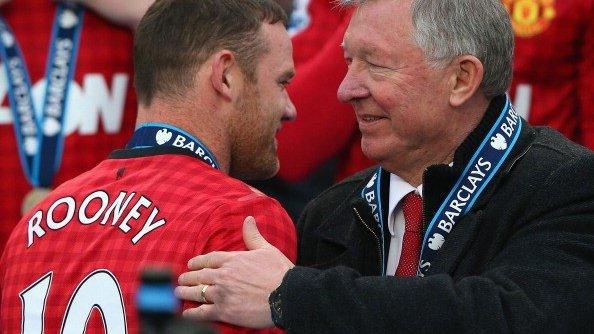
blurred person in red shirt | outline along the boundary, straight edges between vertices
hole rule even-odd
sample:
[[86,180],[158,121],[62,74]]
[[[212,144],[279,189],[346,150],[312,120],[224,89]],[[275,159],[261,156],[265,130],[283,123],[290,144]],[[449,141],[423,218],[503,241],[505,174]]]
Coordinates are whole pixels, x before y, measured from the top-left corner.
[[[242,226],[247,215],[255,217],[263,234],[290,259],[296,259],[296,238],[294,225],[279,203],[237,179],[267,179],[278,172],[275,136],[282,122],[295,118],[295,109],[286,91],[286,86],[294,74],[291,41],[283,24],[287,19],[282,9],[272,0],[162,0],[153,4],[139,24],[134,45],[135,86],[139,101],[137,127],[125,149],[116,151],[89,171],[60,185],[26,215],[13,230],[0,261],[0,331],[32,333],[40,331],[74,333],[138,333],[138,322],[135,300],[139,274],[145,266],[156,265],[170,267],[177,276],[184,271],[188,260],[197,253],[244,250],[250,243],[242,240]],[[220,325],[221,333],[260,333],[228,325]],[[265,268],[258,275],[270,275]],[[277,333],[279,329],[269,329],[266,333]]]
[[[0,214],[3,218],[0,227],[0,249],[4,246],[10,232],[25,211],[46,195],[54,187],[90,168],[107,156],[112,149],[124,146],[133,129],[136,112],[136,101],[132,87],[132,30],[152,0],[131,0],[127,1],[107,0],[98,1],[81,0],[69,2],[82,6],[78,27],[78,52],[73,55],[72,69],[68,80],[54,80],[62,90],[58,95],[63,94],[66,101],[53,111],[64,116],[56,123],[48,124],[48,131],[55,134],[52,144],[39,149],[39,141],[33,132],[39,133],[40,127],[31,129],[35,122],[28,122],[25,117],[15,124],[14,119],[19,107],[11,97],[11,86],[18,84],[18,76],[11,81],[7,76],[6,61],[3,55],[0,73],[0,154],[3,158],[0,164],[0,172],[4,177],[3,186],[0,191]],[[53,32],[58,23],[57,10],[63,3],[47,0],[27,0],[9,1],[5,0],[0,3],[0,13],[6,26],[13,34],[3,34],[3,41],[6,46],[19,46],[21,70],[28,75],[29,83],[20,87],[29,92],[37,120],[41,125],[42,114],[49,104],[45,103],[46,83],[52,74],[47,71],[50,52],[59,46]],[[42,153],[47,154],[37,169],[35,157]],[[76,22],[79,17],[65,15],[62,20]],[[24,124],[30,127],[23,132]]]
[[510,14],[515,35],[514,79],[510,90],[518,113],[533,124],[550,126],[558,130],[570,139],[589,148],[594,150],[594,0],[502,0]]

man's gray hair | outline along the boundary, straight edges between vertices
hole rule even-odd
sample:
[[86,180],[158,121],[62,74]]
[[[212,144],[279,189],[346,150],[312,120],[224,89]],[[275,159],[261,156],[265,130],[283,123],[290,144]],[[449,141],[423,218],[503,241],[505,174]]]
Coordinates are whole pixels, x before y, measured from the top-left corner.
[[[435,66],[443,66],[456,57],[462,55],[471,55],[476,57],[482,62],[484,69],[484,76],[481,85],[483,92],[488,99],[506,92],[511,84],[513,60],[514,36],[509,16],[500,0],[412,0],[411,12],[413,25],[413,37],[418,46],[423,50],[427,60]],[[341,6],[357,6],[373,0],[338,0]]]

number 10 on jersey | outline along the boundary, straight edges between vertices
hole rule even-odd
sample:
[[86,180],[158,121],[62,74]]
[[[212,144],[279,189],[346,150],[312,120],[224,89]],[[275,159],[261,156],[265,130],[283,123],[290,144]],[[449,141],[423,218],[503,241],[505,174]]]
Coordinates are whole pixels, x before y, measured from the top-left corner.
[[[115,276],[109,271],[105,269],[99,269],[91,273],[80,282],[72,294],[62,321],[61,333],[84,333],[91,313],[94,307],[100,312],[105,328],[106,333],[127,333],[126,318],[121,289]],[[20,293],[20,297],[22,301],[22,333],[35,334],[44,332],[44,317],[46,310],[46,303],[54,274],[51,270]]]

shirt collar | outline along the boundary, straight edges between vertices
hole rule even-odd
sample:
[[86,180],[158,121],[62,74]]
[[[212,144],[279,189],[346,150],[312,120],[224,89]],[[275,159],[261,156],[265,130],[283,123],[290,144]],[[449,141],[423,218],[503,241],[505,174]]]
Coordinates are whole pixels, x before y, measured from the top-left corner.
[[388,227],[391,234],[393,237],[395,234],[395,226],[393,216],[399,208],[399,204],[403,198],[405,196],[412,191],[414,191],[422,197],[422,192],[423,186],[422,184],[415,188],[400,177],[390,172],[389,199],[388,222]]

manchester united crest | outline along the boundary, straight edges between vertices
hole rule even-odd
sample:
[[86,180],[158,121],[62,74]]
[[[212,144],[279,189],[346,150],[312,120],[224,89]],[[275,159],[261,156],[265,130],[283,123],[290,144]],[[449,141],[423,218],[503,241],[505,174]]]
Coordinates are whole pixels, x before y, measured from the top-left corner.
[[546,30],[550,26],[551,22],[556,16],[555,4],[555,0],[503,0],[503,2],[512,19],[512,23],[515,34],[519,37],[531,37],[539,34]]

